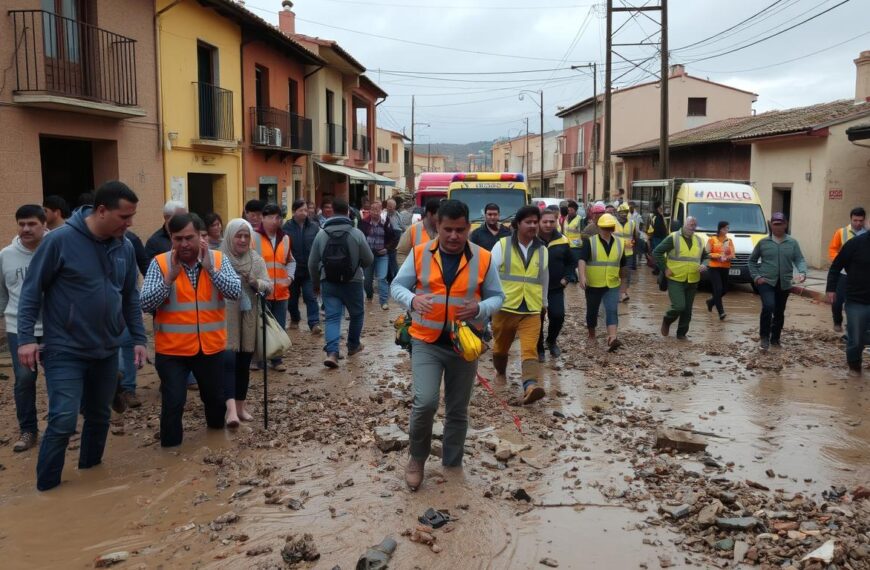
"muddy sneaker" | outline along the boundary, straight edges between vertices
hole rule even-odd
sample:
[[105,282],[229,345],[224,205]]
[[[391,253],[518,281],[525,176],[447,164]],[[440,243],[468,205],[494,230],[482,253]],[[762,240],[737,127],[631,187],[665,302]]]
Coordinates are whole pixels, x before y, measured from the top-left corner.
[[525,390],[523,400],[523,405],[527,405],[537,401],[541,399],[545,396],[545,392],[543,388],[534,383],[530,383]]
[[562,352],[559,346],[555,343],[551,343],[549,347],[550,354],[555,358],[556,358],[560,357]]
[[[862,370],[860,366],[856,367],[850,366],[848,370],[848,376],[850,377],[857,378],[862,377]],[[16,448],[13,449],[18,452],[17,445],[19,444],[16,444]]]
[[770,347],[770,343],[769,339],[764,339],[764,338],[760,340],[760,349],[763,351],[767,351]]
[[141,407],[141,403],[133,392],[127,391],[122,393],[125,401],[126,405],[129,409],[133,409]]
[[319,323],[314,325],[310,327],[310,332],[314,335],[321,335],[323,331]]
[[665,317],[662,322],[661,329],[660,328],[661,335],[666,337],[670,335],[669,334],[670,328],[674,320],[670,320]]
[[270,363],[269,367],[270,367],[271,370],[278,372],[283,372],[287,371],[287,370],[286,366],[282,363],[280,362],[276,362],[278,363]]
[[358,346],[352,349],[349,348],[347,352],[348,356],[352,356],[359,353],[363,351],[365,347],[364,346],[363,344],[359,344]]
[[409,457],[409,461],[406,467],[405,478],[406,483],[411,491],[416,491],[422,483],[424,476],[424,461],[414,459]]
[[842,324],[835,324],[833,327],[833,331],[837,333],[841,333],[843,332],[843,328]]
[[111,406],[112,410],[119,414],[123,414],[127,409],[127,404],[125,396],[125,391],[119,389],[116,390]]
[[382,310],[386,311],[387,310],[390,308],[388,303],[383,303],[381,306]]
[[339,367],[338,361],[339,357],[337,353],[329,353],[327,357],[324,361],[324,366],[334,369]]
[[38,436],[36,433],[28,432],[22,432],[20,435],[19,440],[14,444],[13,449],[14,452],[18,453],[26,451],[37,445]]

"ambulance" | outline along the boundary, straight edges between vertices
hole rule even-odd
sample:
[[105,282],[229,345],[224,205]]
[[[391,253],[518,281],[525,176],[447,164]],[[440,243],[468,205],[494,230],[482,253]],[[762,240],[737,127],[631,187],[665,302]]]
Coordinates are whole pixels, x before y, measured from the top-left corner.
[[755,245],[768,234],[767,218],[755,188],[747,181],[712,180],[708,179],[669,179],[635,181],[632,185],[630,200],[636,202],[645,222],[655,202],[660,200],[665,209],[666,219],[672,232],[679,229],[687,217],[692,216],[697,220],[697,232],[704,238],[715,235],[719,221],[728,221],[730,226],[729,236],[734,244],[736,256],[731,265],[730,278],[732,282],[752,283],[748,268],[748,260]]
[[530,203],[530,193],[523,173],[500,173],[480,172],[478,173],[455,173],[448,187],[448,198],[460,200],[468,206],[470,219],[474,228],[478,227],[484,220],[484,209],[487,204],[492,203],[498,204],[502,222],[510,221],[520,208]]

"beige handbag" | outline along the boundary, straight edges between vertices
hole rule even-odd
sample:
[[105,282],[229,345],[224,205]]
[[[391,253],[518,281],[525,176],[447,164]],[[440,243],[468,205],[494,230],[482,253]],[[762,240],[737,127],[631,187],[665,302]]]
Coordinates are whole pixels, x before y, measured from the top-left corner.
[[[291,346],[291,341],[285,330],[281,327],[274,316],[268,308],[261,304],[260,308],[262,312],[257,319],[257,328],[255,354],[260,361],[268,360],[281,357]],[[264,320],[265,322],[265,352],[263,346],[264,334]]]

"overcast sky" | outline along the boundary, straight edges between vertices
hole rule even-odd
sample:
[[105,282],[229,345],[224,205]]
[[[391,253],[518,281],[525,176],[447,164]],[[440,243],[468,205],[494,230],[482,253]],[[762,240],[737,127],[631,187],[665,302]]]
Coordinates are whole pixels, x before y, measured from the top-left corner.
[[[417,127],[417,141],[462,143],[516,135],[525,130],[524,119],[529,116],[532,132],[538,131],[539,117],[535,94],[519,99],[520,90],[544,90],[545,130],[561,128],[561,120],[554,116],[558,106],[567,106],[592,94],[591,73],[569,69],[570,65],[599,62],[599,92],[603,92],[605,49],[605,3],[582,0],[302,0],[294,2],[298,32],[336,40],[368,69],[368,75],[391,95],[378,109],[379,126],[411,133],[411,94],[417,95],[416,122],[432,125]],[[758,93],[757,112],[854,97],[854,60],[861,50],[870,50],[870,0],[838,0],[669,0],[670,63],[686,63],[687,73]],[[615,42],[657,41],[658,11],[627,22],[615,38]],[[655,73],[660,64],[654,47],[615,48],[628,58],[641,63]],[[247,7],[275,24],[281,0],[247,0]],[[697,61],[757,41],[833,7],[831,11],[778,36],[734,53]],[[614,83],[623,86],[653,79],[644,72],[635,69]],[[614,80],[630,67],[614,56]],[[767,7],[765,11],[729,32],[721,33]],[[614,29],[629,17],[614,15]],[[510,71],[535,73],[490,74]]]

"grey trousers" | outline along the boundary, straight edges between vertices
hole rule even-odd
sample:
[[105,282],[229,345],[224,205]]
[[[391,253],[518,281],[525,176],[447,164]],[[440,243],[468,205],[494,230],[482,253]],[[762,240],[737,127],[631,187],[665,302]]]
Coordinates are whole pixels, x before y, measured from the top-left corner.
[[433,422],[439,404],[441,380],[443,375],[445,390],[445,422],[443,440],[442,464],[446,466],[458,466],[462,464],[468,421],[467,411],[476,377],[478,362],[467,362],[449,347],[431,344],[413,338],[412,343],[413,403],[410,418],[410,453],[414,459],[425,461],[430,454]]

